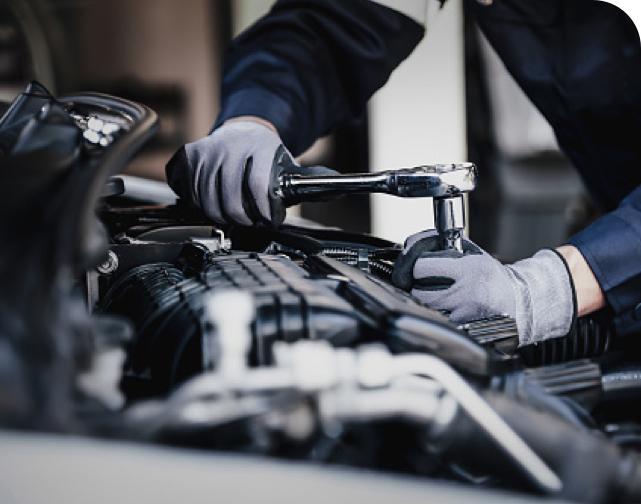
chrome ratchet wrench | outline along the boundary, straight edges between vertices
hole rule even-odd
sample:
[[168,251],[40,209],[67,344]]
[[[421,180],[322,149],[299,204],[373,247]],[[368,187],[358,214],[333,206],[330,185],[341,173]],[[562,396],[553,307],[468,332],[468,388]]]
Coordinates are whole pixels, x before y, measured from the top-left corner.
[[280,176],[277,193],[287,207],[305,201],[321,201],[352,194],[381,193],[407,198],[432,197],[434,202],[434,214],[436,228],[442,240],[442,248],[447,249],[455,249],[462,252],[462,233],[465,227],[465,210],[463,194],[471,191],[476,187],[477,175],[476,166],[472,163],[461,163],[457,164],[444,164],[426,165],[410,168],[368,173],[322,176],[308,176],[297,174],[284,174]]

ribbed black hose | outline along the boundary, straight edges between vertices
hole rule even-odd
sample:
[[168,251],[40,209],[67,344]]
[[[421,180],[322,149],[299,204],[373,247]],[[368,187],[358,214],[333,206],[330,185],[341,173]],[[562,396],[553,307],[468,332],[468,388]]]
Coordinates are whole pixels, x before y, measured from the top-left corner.
[[100,306],[102,311],[120,315],[132,321],[136,331],[136,338],[128,353],[126,372],[134,376],[144,376],[149,388],[149,393],[164,393],[172,386],[186,378],[191,370],[199,369],[200,349],[199,340],[202,329],[202,300],[200,295],[207,287],[192,278],[186,278],[184,273],[173,265],[164,263],[156,263],[134,268],[116,282],[105,295]]
[[577,324],[572,333],[565,337],[549,339],[539,343],[522,347],[519,351],[525,363],[530,367],[554,364],[579,359],[594,357],[602,355],[609,349],[613,335],[610,327],[589,317],[582,317],[577,320]]
[[370,260],[369,266],[372,273],[389,281],[391,281],[393,270],[393,266],[382,261],[378,260]]

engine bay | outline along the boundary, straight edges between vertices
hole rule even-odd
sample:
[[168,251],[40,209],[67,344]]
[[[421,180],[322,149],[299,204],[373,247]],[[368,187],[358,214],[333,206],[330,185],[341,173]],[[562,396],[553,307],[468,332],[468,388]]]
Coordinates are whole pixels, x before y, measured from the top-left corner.
[[515,321],[501,315],[458,325],[391,284],[391,273],[402,246],[379,238],[288,221],[280,228],[219,227],[180,201],[166,206],[131,194],[126,177],[117,175],[152,135],[157,118],[148,107],[113,97],[88,93],[56,98],[34,83],[10,107],[1,120],[0,255],[3,283],[0,293],[0,353],[5,365],[0,380],[4,392],[0,415],[4,427],[61,432],[244,453],[365,468],[585,502],[627,502],[641,499],[641,419],[633,405],[641,394],[641,363],[634,336],[618,337],[603,317],[580,318],[568,336],[520,347]]

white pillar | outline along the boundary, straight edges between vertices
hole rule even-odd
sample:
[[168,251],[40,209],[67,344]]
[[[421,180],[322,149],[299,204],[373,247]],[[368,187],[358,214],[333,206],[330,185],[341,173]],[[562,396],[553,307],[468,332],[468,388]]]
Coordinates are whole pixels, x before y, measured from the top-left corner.
[[[374,171],[432,163],[465,161],[467,153],[465,111],[463,27],[462,0],[449,0],[444,8],[429,16],[428,31],[424,39],[408,59],[400,65],[388,82],[373,98],[370,104],[370,169]],[[372,195],[372,234],[401,242],[410,234],[433,226],[432,201],[424,199],[404,199],[381,195]]]

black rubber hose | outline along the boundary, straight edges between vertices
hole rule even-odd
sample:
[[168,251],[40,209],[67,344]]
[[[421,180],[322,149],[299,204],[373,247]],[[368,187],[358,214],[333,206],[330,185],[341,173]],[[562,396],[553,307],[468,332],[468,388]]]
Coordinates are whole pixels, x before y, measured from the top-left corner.
[[574,405],[571,400],[566,398],[547,393],[546,391],[535,383],[529,383],[523,379],[522,375],[512,375],[504,378],[504,382],[498,385],[507,396],[515,400],[524,402],[540,410],[548,412],[573,425],[580,430],[586,430],[593,425],[593,420],[578,405]]
[[[578,430],[576,426],[549,414],[539,411],[498,394],[485,394],[487,401],[527,444],[537,453],[562,480],[564,488],[560,494],[554,496],[578,502],[600,503],[621,502],[641,502],[641,461],[638,455],[624,452],[610,440],[593,431]],[[502,484],[507,487],[522,488],[526,481],[507,457],[501,455],[496,446],[469,417],[461,412],[454,422],[443,432],[428,442],[431,451],[439,453],[446,459],[500,478]]]
[[628,400],[632,401],[641,398],[641,368],[637,367],[629,367],[625,368],[612,370],[602,375],[602,387],[605,400]]
[[528,367],[535,367],[600,356],[607,352],[613,338],[613,331],[610,325],[593,317],[580,317],[571,333],[563,337],[549,339],[538,343],[524,346],[519,349],[519,353]]

